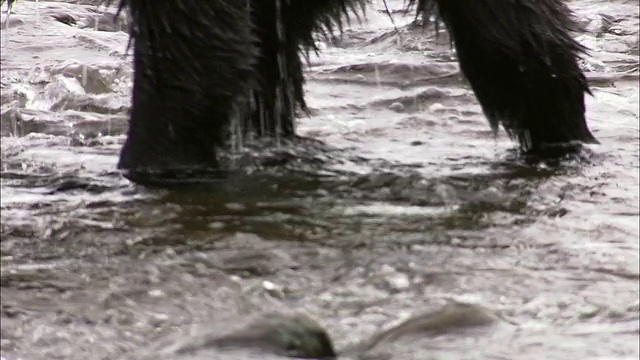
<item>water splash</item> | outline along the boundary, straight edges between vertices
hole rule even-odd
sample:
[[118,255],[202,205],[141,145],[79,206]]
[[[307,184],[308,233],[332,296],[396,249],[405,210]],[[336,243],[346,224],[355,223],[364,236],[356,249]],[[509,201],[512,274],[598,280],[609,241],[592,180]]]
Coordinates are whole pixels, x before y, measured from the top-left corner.
[[87,66],[83,64],[82,67],[81,73],[82,83],[82,87],[85,88],[86,88],[87,82],[87,77],[88,75],[87,70]]
[[112,136],[112,115],[110,111],[109,111],[107,119],[107,134],[108,136]]
[[39,29],[40,27],[40,15],[39,0],[36,0],[36,28]]

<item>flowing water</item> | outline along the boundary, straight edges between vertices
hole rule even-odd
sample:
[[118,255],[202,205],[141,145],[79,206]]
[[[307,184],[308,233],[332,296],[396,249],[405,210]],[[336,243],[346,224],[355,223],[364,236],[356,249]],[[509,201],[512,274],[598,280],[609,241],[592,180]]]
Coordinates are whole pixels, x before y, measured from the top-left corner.
[[593,53],[583,63],[595,95],[587,98],[589,124],[602,145],[590,147],[583,156],[556,167],[525,164],[512,155],[514,146],[503,133],[494,136],[468,86],[461,77],[446,34],[416,28],[401,11],[402,1],[388,1],[398,34],[379,1],[369,8],[366,22],[353,21],[343,34],[319,45],[325,50],[312,58],[307,71],[308,101],[313,113],[296,124],[299,134],[328,144],[271,148],[261,166],[249,166],[211,183],[189,189],[151,190],[132,185],[115,170],[126,127],[132,77],[131,57],[126,55],[126,18],[113,22],[114,10],[83,1],[53,2],[18,1],[8,22],[3,10],[2,48],[1,291],[1,353],[3,359],[280,359],[314,336],[313,326],[326,330],[342,359],[546,359],[623,360],[639,358],[639,191],[638,0],[572,0],[570,4],[589,31],[579,38]]

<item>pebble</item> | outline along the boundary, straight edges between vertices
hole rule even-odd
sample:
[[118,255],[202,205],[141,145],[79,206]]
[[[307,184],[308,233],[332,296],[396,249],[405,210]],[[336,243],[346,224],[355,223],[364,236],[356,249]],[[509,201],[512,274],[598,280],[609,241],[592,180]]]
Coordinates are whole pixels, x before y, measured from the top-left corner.
[[409,278],[405,273],[396,272],[395,273],[387,275],[385,279],[386,282],[389,287],[394,290],[399,291],[407,289],[411,284]]
[[389,105],[389,109],[397,112],[401,112],[404,111],[405,107],[402,103],[398,102],[395,102]]

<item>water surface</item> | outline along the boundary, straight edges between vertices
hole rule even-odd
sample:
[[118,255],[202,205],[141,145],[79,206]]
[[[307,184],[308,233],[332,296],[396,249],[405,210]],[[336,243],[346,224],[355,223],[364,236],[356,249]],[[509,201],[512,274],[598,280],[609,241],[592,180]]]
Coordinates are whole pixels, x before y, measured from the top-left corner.
[[[124,138],[132,77],[131,58],[126,55],[125,22],[110,23],[112,10],[81,2],[20,1],[2,33],[1,301],[1,351],[4,359],[140,359],[147,358],[214,359],[283,359],[280,355],[247,348],[221,349],[214,347],[181,354],[171,349],[226,334],[268,313],[307,314],[326,330],[344,359],[637,359],[639,355],[639,250],[638,1],[575,0],[570,3],[589,31],[579,37],[593,52],[583,63],[595,95],[587,99],[589,125],[602,145],[590,147],[582,156],[558,167],[526,164],[513,155],[514,144],[503,134],[493,135],[472,93],[460,75],[446,36],[409,26],[412,18],[393,13],[401,34],[397,36],[379,1],[369,9],[367,23],[355,23],[312,60],[307,72],[308,101],[313,115],[299,119],[298,133],[327,143],[269,150],[274,158],[289,159],[273,166],[243,168],[208,184],[187,189],[151,190],[132,185],[114,169]],[[427,327],[454,302],[469,304],[491,319],[472,327],[471,315],[454,306],[452,321]],[[402,1],[388,1],[392,11],[400,9]]]

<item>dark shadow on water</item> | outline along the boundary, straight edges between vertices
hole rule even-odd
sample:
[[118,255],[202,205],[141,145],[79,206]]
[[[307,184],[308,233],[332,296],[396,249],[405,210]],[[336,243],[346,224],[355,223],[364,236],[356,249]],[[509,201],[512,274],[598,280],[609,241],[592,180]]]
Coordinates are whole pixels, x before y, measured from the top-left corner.
[[[132,229],[150,227],[154,234],[138,244],[143,247],[184,246],[202,249],[214,247],[217,240],[236,233],[254,233],[264,239],[281,241],[333,243],[340,238],[358,237],[371,232],[395,234],[448,232],[453,231],[475,231],[496,226],[484,215],[498,212],[509,215],[513,224],[534,223],[539,216],[563,216],[567,211],[559,207],[543,213],[530,207],[530,197],[540,185],[555,177],[578,171],[584,166],[584,162],[570,158],[557,166],[532,166],[519,158],[489,164],[490,171],[483,173],[465,173],[436,177],[428,177],[414,171],[381,171],[358,175],[327,176],[303,171],[271,169],[267,171],[241,172],[227,172],[195,184],[159,190],[140,187],[139,191],[150,195],[140,207],[154,210],[152,218],[147,211],[137,211],[127,218],[127,226]],[[397,208],[399,212],[387,211],[389,206]]]
[[[216,243],[237,233],[254,234],[263,240],[315,243],[339,247],[361,246],[381,237],[403,239],[410,237],[446,245],[451,242],[448,233],[456,232],[456,238],[478,239],[471,233],[493,227],[535,222],[540,216],[561,217],[567,212],[560,206],[540,212],[530,205],[531,197],[541,185],[556,177],[572,173],[601,160],[591,154],[553,164],[533,165],[514,152],[499,160],[480,164],[472,158],[467,165],[477,171],[465,172],[463,168],[452,175],[436,176],[421,173],[414,167],[401,167],[387,161],[367,160],[377,170],[364,174],[331,170],[334,163],[360,162],[360,158],[321,152],[300,161],[289,161],[285,166],[255,167],[234,171],[202,173],[201,181],[161,189],[134,185],[125,181],[117,171],[92,174],[81,171],[62,172],[47,168],[30,171],[10,164],[1,174],[3,186],[3,244],[16,243],[22,246],[3,246],[3,250],[17,259],[30,259],[36,254],[40,259],[99,258],[108,254],[134,256],[141,253],[161,251],[169,247],[179,251],[205,250],[217,247]],[[497,213],[508,219],[497,225],[489,215]]]

